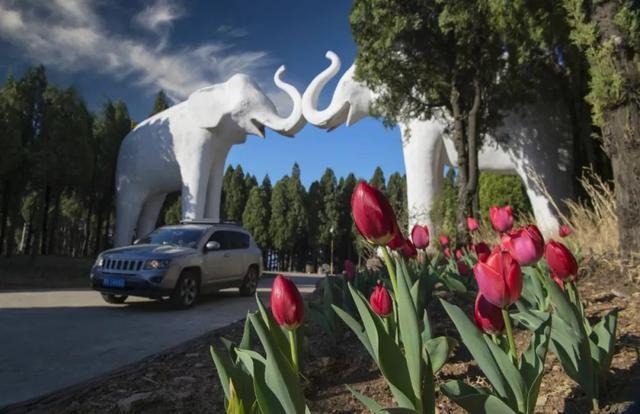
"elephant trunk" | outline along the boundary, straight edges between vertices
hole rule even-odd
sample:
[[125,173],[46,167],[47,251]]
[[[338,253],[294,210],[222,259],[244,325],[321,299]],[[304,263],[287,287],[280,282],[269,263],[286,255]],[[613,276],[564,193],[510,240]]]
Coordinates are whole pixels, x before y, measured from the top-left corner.
[[285,118],[278,115],[274,107],[272,111],[266,116],[262,123],[267,127],[283,135],[291,137],[305,126],[306,121],[302,113],[301,96],[296,88],[281,79],[286,70],[284,66],[280,66],[274,75],[274,81],[277,87],[285,92],[293,100],[293,107],[289,116]]
[[325,86],[338,72],[341,64],[340,59],[334,52],[328,51],[325,56],[331,61],[330,66],[316,76],[309,85],[302,96],[302,107],[305,118],[312,124],[321,128],[332,129],[346,121],[348,110],[348,102],[344,99],[338,98],[334,92],[331,102],[327,108],[323,110],[318,110],[317,107],[319,96]]

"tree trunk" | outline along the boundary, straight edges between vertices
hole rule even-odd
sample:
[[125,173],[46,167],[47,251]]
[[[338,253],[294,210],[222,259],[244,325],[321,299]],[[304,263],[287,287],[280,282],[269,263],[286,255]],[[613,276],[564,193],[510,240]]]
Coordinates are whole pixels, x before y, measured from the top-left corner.
[[89,205],[87,209],[87,213],[86,218],[84,224],[84,238],[81,250],[81,255],[85,257],[88,256],[88,252],[89,248],[91,232],[91,218],[93,213],[93,209],[95,198],[96,197],[92,194],[89,201]]
[[103,222],[102,217],[102,211],[103,209],[100,205],[97,209],[96,221],[95,236],[94,255],[97,255],[100,251],[102,232],[102,226]]
[[42,219],[41,224],[40,252],[40,255],[46,255],[48,246],[47,242],[48,224],[48,220],[50,201],[50,186],[47,184],[45,188],[43,203]]
[[51,255],[56,253],[56,243],[57,239],[56,236],[59,232],[58,226],[59,220],[60,207],[61,199],[61,193],[59,192],[54,195],[54,205],[50,228],[51,228],[50,234],[48,237],[48,251]]
[[[609,105],[603,108],[603,118],[602,133],[605,150],[612,161],[615,189],[621,257],[628,258],[640,252],[640,161],[640,103],[633,96],[632,89],[626,98],[615,106]],[[640,59],[640,51],[633,51],[630,46],[625,44],[626,40],[624,34],[620,33],[614,22],[620,7],[618,2],[598,2],[593,18],[599,29],[601,46],[614,38],[621,39],[609,56],[607,64],[613,66],[620,77],[629,83],[628,88],[637,88]],[[589,62],[596,65],[600,62]]]
[[106,221],[104,230],[103,243],[103,248],[107,249],[110,245],[109,243],[109,239],[110,225],[111,225],[110,221],[111,215],[110,211],[108,211],[106,217]]

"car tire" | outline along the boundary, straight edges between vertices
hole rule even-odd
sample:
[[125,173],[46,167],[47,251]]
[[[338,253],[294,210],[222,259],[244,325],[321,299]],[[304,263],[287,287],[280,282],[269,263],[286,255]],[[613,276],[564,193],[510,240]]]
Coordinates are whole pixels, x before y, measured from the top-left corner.
[[256,291],[259,277],[259,272],[256,266],[250,266],[247,272],[239,289],[240,294],[244,296],[249,296],[253,295]]
[[170,302],[174,308],[185,309],[192,307],[198,299],[200,283],[198,274],[193,271],[184,271],[179,278],[173,292],[170,297]]
[[125,302],[128,297],[127,295],[121,295],[113,294],[101,293],[102,297],[104,301],[110,304],[121,304]]

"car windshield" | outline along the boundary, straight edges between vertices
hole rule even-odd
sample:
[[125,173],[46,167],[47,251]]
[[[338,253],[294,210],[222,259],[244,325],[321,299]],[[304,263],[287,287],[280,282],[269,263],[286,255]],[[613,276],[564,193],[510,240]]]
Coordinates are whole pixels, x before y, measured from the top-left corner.
[[189,228],[158,228],[139,240],[137,244],[169,244],[192,248],[196,248],[199,241],[205,229]]

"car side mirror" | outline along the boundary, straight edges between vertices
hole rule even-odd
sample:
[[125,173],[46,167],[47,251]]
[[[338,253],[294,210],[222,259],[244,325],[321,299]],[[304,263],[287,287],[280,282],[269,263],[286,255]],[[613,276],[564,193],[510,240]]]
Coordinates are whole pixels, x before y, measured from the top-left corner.
[[210,251],[219,250],[220,248],[221,247],[219,242],[215,241],[210,241],[206,243],[205,247],[205,251]]
[[135,245],[139,244],[140,240],[141,239],[136,239],[133,241],[133,245]]

